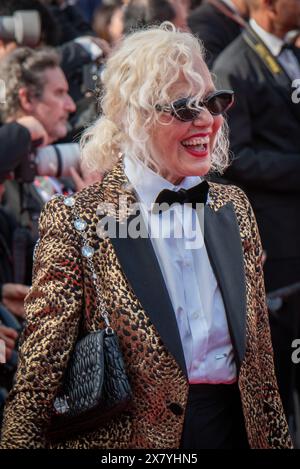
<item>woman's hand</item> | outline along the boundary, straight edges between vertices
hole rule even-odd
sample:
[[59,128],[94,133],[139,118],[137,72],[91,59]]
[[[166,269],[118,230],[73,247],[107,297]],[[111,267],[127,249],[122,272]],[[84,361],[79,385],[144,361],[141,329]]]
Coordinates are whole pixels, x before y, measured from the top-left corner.
[[7,283],[2,285],[2,302],[5,307],[12,313],[17,317],[24,318],[24,299],[27,294],[29,290],[29,287],[21,284]]

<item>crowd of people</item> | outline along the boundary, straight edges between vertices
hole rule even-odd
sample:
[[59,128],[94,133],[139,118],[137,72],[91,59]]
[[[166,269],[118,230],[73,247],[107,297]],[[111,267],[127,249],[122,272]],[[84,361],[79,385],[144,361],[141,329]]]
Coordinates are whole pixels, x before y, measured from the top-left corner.
[[[5,86],[5,96],[0,105],[0,339],[5,345],[0,370],[0,426],[4,419],[0,447],[125,448],[277,448],[300,447],[300,365],[292,361],[292,342],[300,337],[300,245],[299,241],[300,165],[299,103],[292,97],[300,74],[300,2],[296,0],[12,0],[0,0],[0,17],[11,17],[18,11],[39,12],[40,34],[35,47],[14,37],[0,37],[0,80]],[[80,327],[82,309],[96,304],[92,285],[82,260],[66,198],[73,201],[87,226],[95,252],[95,271],[114,327],[118,335],[133,390],[133,410],[121,414],[105,427],[54,444],[46,438],[54,399],[61,382]],[[198,250],[186,250],[182,240],[103,239],[97,240],[95,215],[99,201],[116,205],[120,195],[143,204],[145,221],[159,193],[172,190],[185,195],[178,204],[190,203],[189,190],[207,180],[210,189],[201,202],[205,204],[204,242]],[[100,326],[96,307],[88,325],[92,330]],[[182,222],[184,234],[192,229],[185,218]],[[268,294],[278,299],[278,306],[267,302]]]

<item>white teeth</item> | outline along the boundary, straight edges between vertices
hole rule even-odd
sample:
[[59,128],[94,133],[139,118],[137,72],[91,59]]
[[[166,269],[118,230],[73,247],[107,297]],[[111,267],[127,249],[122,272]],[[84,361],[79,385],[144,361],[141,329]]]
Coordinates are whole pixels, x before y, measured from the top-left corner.
[[204,145],[209,143],[209,136],[205,136],[207,137],[202,137],[192,138],[182,141],[182,145],[187,146],[195,146]]

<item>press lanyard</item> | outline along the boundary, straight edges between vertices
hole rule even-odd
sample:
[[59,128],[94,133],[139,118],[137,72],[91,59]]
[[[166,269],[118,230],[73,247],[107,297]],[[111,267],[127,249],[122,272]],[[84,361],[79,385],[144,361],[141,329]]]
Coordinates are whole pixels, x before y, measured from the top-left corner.
[[292,84],[292,80],[273,54],[270,51],[251,27],[247,26],[242,33],[242,35],[245,41],[263,63],[270,73],[269,78],[270,83],[274,88],[274,82],[280,86],[276,86],[276,91],[281,94],[285,103],[293,114],[298,122],[300,118],[300,109],[298,105],[293,103],[288,94],[291,89]]
[[260,58],[266,66],[277,81],[278,81],[279,76],[283,77],[288,78],[289,83],[292,81],[284,69],[276,58],[267,47],[251,27],[247,25],[245,29],[242,34],[245,41],[251,48]]

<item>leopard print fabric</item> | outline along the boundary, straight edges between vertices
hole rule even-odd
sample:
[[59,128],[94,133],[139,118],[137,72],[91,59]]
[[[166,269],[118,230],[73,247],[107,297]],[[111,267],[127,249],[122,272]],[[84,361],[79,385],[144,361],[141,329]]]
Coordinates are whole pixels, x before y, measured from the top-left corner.
[[[129,186],[120,161],[101,183],[95,184],[75,195],[77,212],[88,224],[88,241],[95,249],[94,261],[102,294],[112,325],[117,332],[134,395],[132,408],[97,430],[54,444],[47,439],[46,433],[51,417],[54,398],[63,379],[63,374],[80,329],[82,310],[86,312],[85,330],[90,331],[103,326],[103,322],[97,313],[95,293],[90,277],[86,272],[87,267],[80,253],[79,237],[72,225],[70,208],[65,206],[61,197],[51,200],[44,209],[40,221],[40,241],[36,251],[32,287],[26,301],[26,326],[24,330],[16,383],[7,400],[1,443],[1,448],[162,448],[179,448],[188,391],[188,383],[179,366],[164,345],[158,333],[140,304],[125,276],[109,238],[100,239],[96,232],[98,220],[97,207],[105,201],[108,212],[117,207],[120,196],[127,196],[129,204],[137,201]],[[210,184],[211,209],[217,210],[229,201],[233,203],[239,226],[244,253],[244,262],[247,285],[247,340],[246,355],[240,370],[239,383],[249,443],[252,448],[290,448],[291,443],[276,384],[262,272],[260,241],[254,217],[248,201],[242,191],[235,187]],[[124,207],[113,215],[120,220],[128,215],[128,208]],[[174,413],[174,404],[184,411]]]

